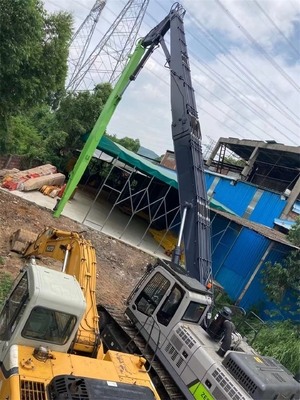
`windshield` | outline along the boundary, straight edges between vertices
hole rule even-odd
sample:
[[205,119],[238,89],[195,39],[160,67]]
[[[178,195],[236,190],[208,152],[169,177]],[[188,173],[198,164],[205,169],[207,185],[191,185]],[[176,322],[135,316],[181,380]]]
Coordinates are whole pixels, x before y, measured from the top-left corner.
[[207,306],[197,302],[191,301],[184,314],[182,318],[182,320],[195,323],[198,323],[205,310],[206,307]]
[[76,323],[76,317],[71,315],[50,309],[45,308],[41,307],[36,307],[32,310],[28,319],[22,332],[22,336],[29,339],[40,340],[53,343],[61,345],[65,344],[68,340],[71,334]]

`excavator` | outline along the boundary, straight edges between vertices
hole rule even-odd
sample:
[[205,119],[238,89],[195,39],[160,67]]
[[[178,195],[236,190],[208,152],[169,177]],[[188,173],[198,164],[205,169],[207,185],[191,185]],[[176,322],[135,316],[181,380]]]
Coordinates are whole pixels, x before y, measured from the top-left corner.
[[[181,224],[177,244],[172,253],[172,260],[158,259],[155,265],[149,265],[145,274],[133,290],[127,301],[125,314],[111,307],[105,306],[98,308],[101,322],[101,335],[105,348],[121,351],[129,351],[127,343],[136,344],[134,351],[144,355],[152,372],[157,374],[153,379],[158,390],[165,389],[165,394],[160,391],[161,398],[171,399],[238,400],[291,400],[300,398],[300,385],[293,375],[274,358],[259,355],[248,341],[239,334],[232,320],[233,312],[232,308],[224,307],[211,318],[214,301],[214,285],[211,262],[211,238],[210,223],[201,146],[201,132],[191,75],[183,19],[186,11],[180,4],[176,3],[164,20],[153,29],[141,42],[141,46],[148,49],[142,59],[130,76],[130,81],[134,81],[154,50],[160,45],[166,55],[166,67],[170,69],[171,84],[172,134],[175,154],[181,214]],[[182,242],[185,256],[185,269],[180,266]],[[246,326],[256,334],[255,327],[245,319]],[[164,36],[170,33],[170,45],[168,49]]]
[[[78,233],[60,231],[49,227],[23,251],[28,263],[17,281],[1,312],[0,321],[0,400],[112,399],[231,400],[299,400],[300,385],[289,371],[274,358],[259,355],[237,331],[231,319],[233,310],[225,306],[211,319],[214,302],[214,284],[211,265],[211,240],[209,212],[205,183],[201,143],[201,133],[191,76],[183,20],[186,10],[176,2],[168,15],[139,42],[109,98],[76,164],[63,196],[56,206],[54,216],[58,216],[69,193],[73,192],[125,90],[136,78],[155,49],[160,45],[166,56],[166,67],[170,69],[171,85],[172,130],[176,162],[181,212],[181,225],[177,244],[172,254],[172,260],[158,259],[155,265],[148,265],[146,272],[127,299],[125,313],[111,306],[95,305],[95,275],[96,261],[93,246]],[[36,265],[35,256],[44,255],[62,261],[61,272]],[[184,246],[185,262],[184,269],[180,264],[182,241]],[[170,32],[170,51],[163,38]]]
[[[99,329],[99,316],[96,303],[96,256],[94,246],[79,233],[62,231],[48,226],[37,238],[24,249],[23,254],[27,261],[16,280],[0,314],[0,400],[55,400],[132,399],[159,400],[160,398],[145,367],[146,360],[141,356],[109,350],[105,352]],[[50,269],[36,263],[36,257],[47,256],[61,262],[60,270]]]

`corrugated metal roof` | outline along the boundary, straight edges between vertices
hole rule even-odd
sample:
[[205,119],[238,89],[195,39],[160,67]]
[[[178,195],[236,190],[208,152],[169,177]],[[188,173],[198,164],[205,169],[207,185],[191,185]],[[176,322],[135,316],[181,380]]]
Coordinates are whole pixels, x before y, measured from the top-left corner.
[[293,206],[292,211],[298,214],[300,214],[300,202],[296,201]]
[[280,232],[265,226],[252,221],[247,220],[238,216],[236,216],[223,212],[219,210],[214,210],[212,211],[222,216],[227,219],[232,221],[264,236],[276,242],[281,243],[292,248],[294,248],[298,249],[298,247],[289,242],[284,234]]
[[280,219],[276,219],[274,220],[274,224],[275,224],[279,226],[281,226],[289,230],[290,230],[293,225],[295,225],[295,221],[284,220]]

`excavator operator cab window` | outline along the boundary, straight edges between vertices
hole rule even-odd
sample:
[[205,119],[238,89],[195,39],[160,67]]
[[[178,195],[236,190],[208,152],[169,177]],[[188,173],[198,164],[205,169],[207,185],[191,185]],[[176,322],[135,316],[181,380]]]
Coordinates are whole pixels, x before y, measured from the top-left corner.
[[72,333],[74,327],[76,323],[76,317],[71,315],[50,309],[38,306],[33,309],[29,317],[22,332],[22,337],[29,339],[39,340],[56,344],[62,345],[66,343]]
[[161,274],[162,273],[157,272],[150,280],[145,286],[144,288],[137,298],[136,302],[137,310],[149,316],[152,315],[167,291],[170,285],[170,281]]
[[184,292],[180,287],[175,284],[171,291],[169,296],[167,297],[159,311],[157,313],[157,318],[158,322],[166,326],[168,325],[175,314],[184,296]]
[[191,301],[188,306],[182,318],[183,321],[185,321],[193,323],[199,323],[200,319],[202,316],[207,306],[197,302],[193,301]]
[[8,299],[5,303],[1,311],[0,316],[0,341],[9,340],[14,332],[16,327],[22,316],[26,307],[29,298],[28,283],[28,278],[27,273],[23,274],[17,282]]

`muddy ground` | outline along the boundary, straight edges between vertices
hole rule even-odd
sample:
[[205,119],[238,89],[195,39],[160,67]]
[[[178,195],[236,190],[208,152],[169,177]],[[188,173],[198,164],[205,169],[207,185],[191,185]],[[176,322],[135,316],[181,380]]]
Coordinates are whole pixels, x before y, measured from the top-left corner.
[[[66,217],[53,218],[52,211],[29,202],[14,195],[13,192],[4,192],[0,190],[0,270],[8,273],[15,277],[18,273],[20,268],[24,265],[24,261],[20,255],[9,250],[9,239],[12,233],[18,229],[23,228],[38,233],[44,230],[45,226],[52,226],[64,230],[80,231],[85,231],[84,236],[91,241],[95,247],[97,256],[97,299],[99,303],[110,304],[123,308],[125,300],[139,279],[143,274],[148,263],[154,261],[153,257],[141,251],[103,234],[84,225],[78,223]],[[52,268],[57,268],[57,263],[50,259],[44,257],[38,262]]]

